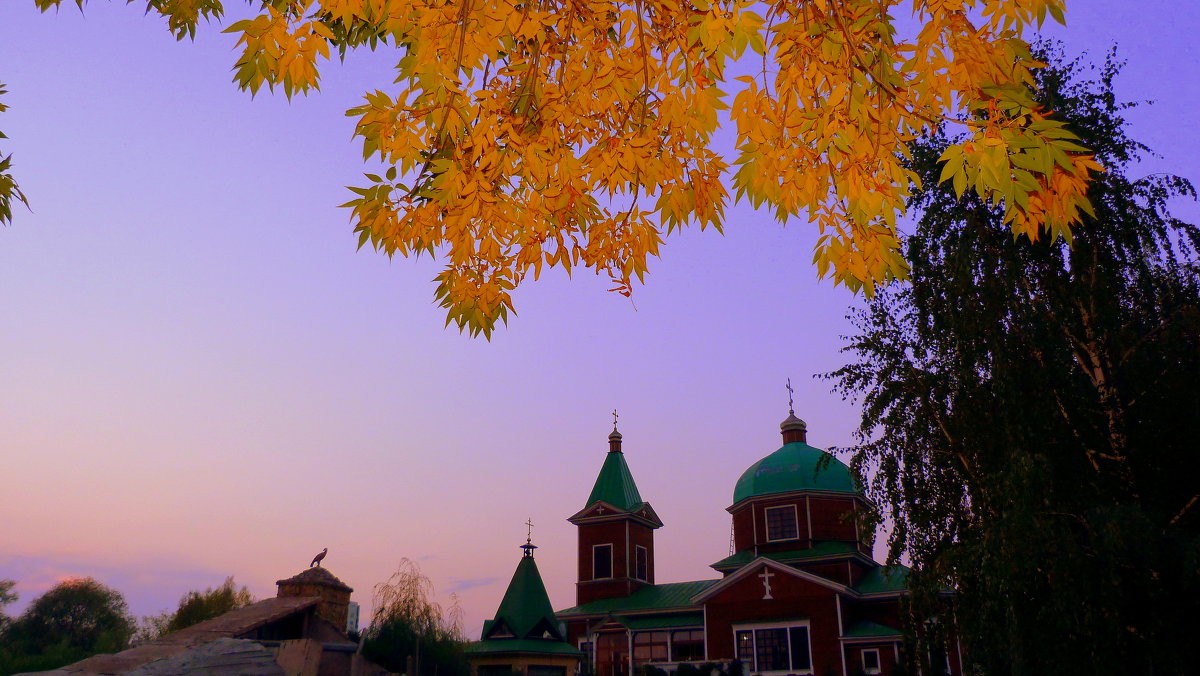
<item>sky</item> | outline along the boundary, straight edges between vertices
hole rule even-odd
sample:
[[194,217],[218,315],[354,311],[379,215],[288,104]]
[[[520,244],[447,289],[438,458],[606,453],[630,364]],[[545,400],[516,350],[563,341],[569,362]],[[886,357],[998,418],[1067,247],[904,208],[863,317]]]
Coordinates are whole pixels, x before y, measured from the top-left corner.
[[[615,407],[627,458],[640,490],[666,524],[655,536],[659,582],[713,578],[709,564],[728,554],[732,486],[743,470],[779,446],[778,424],[787,414],[786,378],[794,384],[796,413],[809,422],[809,443],[824,448],[852,445],[859,412],[815,376],[842,366],[847,310],[862,300],[818,277],[811,261],[815,234],[803,223],[782,224],[741,204],[729,210],[725,233],[691,231],[671,236],[632,300],[607,292],[608,281],[585,272],[546,275],[516,292],[518,316],[488,342],[443,327],[444,313],[432,302],[437,265],[357,250],[344,203],[365,169],[346,109],[391,80],[392,54],[356,55],[325,67],[321,93],[292,100],[264,93],[253,99],[230,83],[234,38],[203,26],[193,43],[174,41],[161,21],[119,1],[41,15],[30,0],[0,3],[0,81],[7,85],[0,152],[13,154],[16,176],[30,201],[0,233],[0,577],[18,581],[14,614],[60,579],[90,575],[124,593],[135,616],[172,610],[187,590],[214,587],[231,574],[261,599],[327,546],[326,567],[350,585],[367,615],[373,586],[387,579],[403,557],[418,562],[444,604],[456,593],[472,636],[494,612],[517,562],[530,518],[541,572],[557,609],[574,603],[575,533],[565,519],[582,507],[605,455]],[[1156,102],[1129,112],[1133,135],[1158,151],[1138,172],[1170,171],[1200,181],[1200,54],[1195,45],[1200,9],[1188,2],[1073,0],[1055,37],[1098,60],[1115,43],[1128,63],[1117,85],[1123,98]],[[1180,202],[1176,214],[1195,222],[1200,214],[1195,203]]]

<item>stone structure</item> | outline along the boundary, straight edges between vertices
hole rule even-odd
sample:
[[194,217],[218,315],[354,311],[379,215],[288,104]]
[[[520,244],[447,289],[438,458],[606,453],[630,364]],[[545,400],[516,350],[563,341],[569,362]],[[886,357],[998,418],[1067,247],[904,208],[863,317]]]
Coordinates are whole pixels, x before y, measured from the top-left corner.
[[352,589],[323,567],[311,567],[292,577],[277,581],[278,596],[282,598],[293,597],[318,597],[317,615],[344,633],[347,627],[348,613]]

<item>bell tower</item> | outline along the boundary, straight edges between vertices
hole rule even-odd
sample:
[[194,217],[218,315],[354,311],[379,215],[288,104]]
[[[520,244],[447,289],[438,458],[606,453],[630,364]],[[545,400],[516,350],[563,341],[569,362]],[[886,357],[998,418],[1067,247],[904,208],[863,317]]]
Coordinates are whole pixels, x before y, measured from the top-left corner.
[[578,526],[578,549],[577,606],[600,599],[627,597],[643,586],[654,583],[654,530],[663,525],[651,506],[641,498],[622,451],[622,436],[617,429],[614,410],[614,427],[608,438],[609,449],[585,507],[567,520]]

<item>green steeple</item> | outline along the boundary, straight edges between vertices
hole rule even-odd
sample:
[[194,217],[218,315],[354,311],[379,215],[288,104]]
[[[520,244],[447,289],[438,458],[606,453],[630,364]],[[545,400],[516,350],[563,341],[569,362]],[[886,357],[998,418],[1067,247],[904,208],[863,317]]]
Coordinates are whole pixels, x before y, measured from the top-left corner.
[[522,557],[497,611],[493,624],[502,621],[509,631],[517,638],[540,638],[543,632],[537,631],[535,636],[529,636],[543,621],[557,631],[557,622],[542,579],[530,550]]
[[610,448],[585,506],[593,504],[598,501],[602,501],[627,512],[633,512],[643,502],[621,450],[621,435],[615,429],[609,436]]
[[579,651],[565,642],[532,553],[537,547],[528,542],[521,547],[526,550],[516,569],[498,609],[494,619],[485,621],[480,641],[468,647],[467,653],[500,653],[513,652],[564,655],[579,655]]

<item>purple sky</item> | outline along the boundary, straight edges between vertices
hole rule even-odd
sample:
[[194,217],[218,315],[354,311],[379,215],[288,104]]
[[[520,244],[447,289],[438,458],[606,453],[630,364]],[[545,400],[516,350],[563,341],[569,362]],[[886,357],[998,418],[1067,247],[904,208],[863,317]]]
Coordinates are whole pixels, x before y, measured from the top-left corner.
[[[794,380],[798,414],[810,422],[810,443],[822,447],[850,444],[858,413],[811,375],[837,368],[851,294],[817,278],[810,257],[815,234],[801,222],[783,226],[743,205],[730,210],[726,234],[691,232],[672,237],[631,304],[587,272],[549,275],[517,292],[518,318],[487,343],[442,328],[444,314],[431,303],[436,266],[356,250],[343,203],[364,169],[345,109],[390,80],[392,55],[356,55],[324,69],[323,92],[308,98],[242,94],[230,83],[234,39],[210,25],[192,43],[177,43],[158,20],[118,1],[41,16],[29,0],[0,5],[0,79],[10,90],[0,124],[33,212],[17,208],[14,226],[0,230],[0,459],[7,470],[0,492],[0,578],[17,579],[22,606],[63,576],[91,575],[123,591],[136,615],[167,611],[189,589],[216,586],[230,573],[261,597],[328,546],[328,568],[351,585],[368,613],[371,586],[386,579],[402,556],[417,560],[444,597],[458,590],[471,634],[494,611],[518,558],[526,518],[533,518],[540,566],[556,608],[573,604],[575,534],[565,518],[582,506],[604,456],[613,407],[620,409],[627,458],[642,492],[667,524],[657,535],[659,582],[712,577],[708,564],[727,554],[732,485],[743,469],[779,446],[778,423],[786,414],[785,377]],[[1124,97],[1158,102],[1129,114],[1136,135],[1164,156],[1143,167],[1200,179],[1200,53],[1195,46],[1200,10],[1189,3],[1074,0],[1058,37],[1098,58],[1116,41],[1129,64],[1118,84]],[[1186,202],[1177,211],[1194,222],[1200,210]]]

